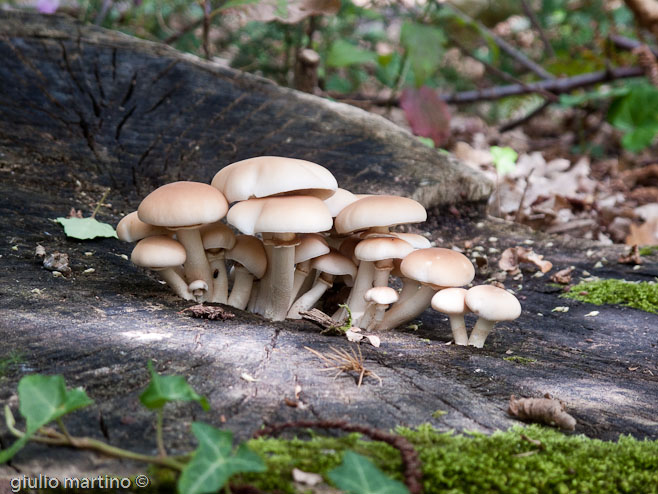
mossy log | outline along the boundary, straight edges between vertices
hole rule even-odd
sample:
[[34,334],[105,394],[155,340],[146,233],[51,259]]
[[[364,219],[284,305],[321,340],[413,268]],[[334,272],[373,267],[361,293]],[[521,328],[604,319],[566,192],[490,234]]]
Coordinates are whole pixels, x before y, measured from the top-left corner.
[[[447,205],[482,202],[492,189],[489,183],[448,156],[433,151],[384,120],[361,111],[282,88],[258,78],[226,69],[164,47],[93,27],[79,25],[65,18],[3,12],[0,29],[0,222],[5,236],[0,245],[0,334],[3,340],[0,399],[16,410],[16,383],[27,373],[64,374],[70,386],[83,386],[97,404],[66,419],[73,434],[105,437],[110,443],[154,453],[154,416],[141,408],[137,397],[148,381],[146,362],[151,358],[159,371],[186,375],[190,383],[211,401],[213,412],[204,414],[196,405],[173,406],[166,411],[165,438],[173,452],[190,448],[189,422],[200,419],[233,430],[241,439],[250,436],[262,423],[305,418],[342,419],[386,429],[429,422],[442,429],[493,431],[516,423],[506,412],[509,396],[540,396],[547,392],[562,400],[578,422],[576,432],[610,440],[622,433],[657,439],[656,406],[658,399],[658,316],[637,310],[615,306],[598,307],[559,298],[560,290],[528,272],[508,286],[517,289],[524,309],[522,317],[495,330],[482,350],[448,345],[451,335],[446,318],[427,310],[418,326],[381,334],[382,347],[362,347],[366,367],[382,378],[382,385],[369,377],[357,388],[354,376],[344,374],[334,378],[305,346],[321,351],[349,345],[345,339],[320,335],[317,326],[301,321],[274,323],[238,310],[234,319],[223,321],[196,320],[181,311],[190,305],[176,298],[151,275],[128,262],[131,246],[112,239],[83,242],[67,239],[53,219],[76,207],[88,215],[109,186],[111,191],[97,218],[114,224],[149,191],[167,181],[184,179],[208,182],[219,168],[236,160],[260,154],[279,154],[318,161],[334,172],[340,184],[357,192],[392,192],[416,198],[430,208],[429,222],[421,227],[441,245],[458,244],[468,238],[485,247],[506,248],[528,240],[558,268],[572,265],[602,276],[651,281],[658,273],[655,255],[638,270],[614,262],[622,249],[540,236],[505,223],[439,214]],[[144,468],[91,455],[30,445],[0,474],[64,472],[140,472]],[[55,278],[35,255],[36,244],[70,255],[72,276]],[[569,313],[551,312],[555,306],[570,306]],[[3,427],[2,447],[13,441]],[[593,266],[604,255],[609,262],[597,270]],[[583,317],[598,308],[598,317]]]

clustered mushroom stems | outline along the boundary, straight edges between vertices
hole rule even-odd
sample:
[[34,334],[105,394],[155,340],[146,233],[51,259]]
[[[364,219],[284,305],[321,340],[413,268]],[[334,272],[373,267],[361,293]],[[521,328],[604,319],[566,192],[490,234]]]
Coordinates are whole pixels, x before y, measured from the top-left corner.
[[[238,208],[232,218],[229,211],[227,222],[251,238],[258,232],[262,238],[261,261],[257,276],[248,262],[244,265],[223,248],[204,248],[200,227],[218,223],[228,210],[228,204],[234,204],[231,210],[254,197],[268,198],[288,195],[311,196],[317,185],[290,190],[280,190],[259,195],[244,191],[243,181],[236,179],[231,183],[225,170],[238,165],[267,169],[270,165],[268,160],[295,162],[296,167],[302,160],[274,157],[259,157],[228,165],[215,176],[212,185],[215,195],[218,191],[226,206],[216,205],[223,213],[210,214],[194,226],[172,226],[157,217],[157,207],[139,208],[139,217],[133,213],[121,228],[126,231],[129,221],[136,224],[122,240],[134,241],[167,231],[169,240],[175,234],[181,256],[167,268],[154,268],[177,295],[186,300],[221,303],[258,313],[271,320],[279,321],[287,318],[300,318],[300,312],[313,308],[333,284],[336,274],[322,272],[317,262],[306,258],[306,251],[300,249],[295,263],[300,237],[295,233],[283,233],[239,223]],[[333,213],[321,224],[327,244],[337,249],[348,242],[352,245],[340,252],[357,263],[349,277],[354,282],[345,304],[351,311],[353,325],[370,330],[386,330],[398,327],[418,317],[432,303],[432,297],[444,286],[444,281],[432,281],[443,276],[432,274],[428,279],[415,271],[429,272],[423,263],[415,262],[416,268],[405,267],[405,261],[411,261],[408,252],[423,252],[423,259],[433,256],[446,256],[429,251],[446,251],[450,249],[424,247],[412,238],[405,239],[391,231],[392,226],[423,221],[413,208],[418,207],[426,220],[424,209],[414,200],[392,196],[371,196],[355,198],[343,210],[355,206],[349,214]],[[373,259],[363,244],[361,252],[354,254],[355,245],[372,237],[395,237],[411,245],[401,266],[392,274],[401,280],[402,288],[395,298],[377,298],[367,291],[387,286],[395,265],[392,259],[355,261],[355,256]],[[469,301],[468,306],[479,317],[468,338],[463,314],[447,313],[455,344],[482,347],[495,323],[490,307],[478,312]],[[397,216],[386,226],[371,226],[386,223],[389,219],[363,220],[364,207],[381,215],[379,209],[386,209],[385,215]],[[506,321],[520,314],[520,306],[512,294],[506,294],[517,303],[512,315],[506,313],[499,317]],[[341,307],[332,317],[339,321],[346,320],[347,310]],[[400,215],[397,207],[401,201],[416,204]],[[227,271],[227,259],[233,263],[231,292]],[[268,180],[253,187],[269,187],[273,175],[271,171]],[[255,199],[262,208],[269,207],[269,199]],[[392,201],[395,206],[380,207],[382,200]],[[276,176],[285,176],[290,173],[277,169]],[[433,271],[443,272],[444,268],[434,264]],[[328,231],[332,215],[336,218],[332,229]],[[360,201],[369,201],[369,206],[362,206]],[[388,300],[391,305],[374,302]],[[472,269],[471,263],[464,259],[468,268]],[[301,232],[312,232],[318,230],[305,229]],[[329,191],[322,199],[331,196]]]

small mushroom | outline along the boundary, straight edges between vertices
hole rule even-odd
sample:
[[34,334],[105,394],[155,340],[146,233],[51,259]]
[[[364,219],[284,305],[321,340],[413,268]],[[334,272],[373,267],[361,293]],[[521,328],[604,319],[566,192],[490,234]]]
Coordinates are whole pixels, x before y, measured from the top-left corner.
[[135,264],[158,272],[177,295],[186,300],[194,300],[194,297],[184,279],[176,272],[174,268],[183,264],[186,260],[186,251],[183,245],[177,241],[167,236],[150,236],[139,241],[133,250],[131,256],[131,261]]
[[450,324],[454,341],[456,345],[468,345],[468,336],[465,325],[464,315],[470,311],[465,302],[466,289],[454,287],[441,290],[432,297],[431,304],[432,308],[449,316]]
[[234,266],[235,278],[228,301],[228,305],[244,310],[247,306],[252,292],[254,282],[254,278],[262,278],[265,273],[267,265],[267,260],[264,248],[262,242],[258,238],[247,235],[237,235],[235,245],[231,249],[226,252],[226,258],[235,262]]
[[[300,243],[295,248],[295,268],[291,301],[291,305],[297,299],[299,292],[303,293],[309,289],[313,284],[313,278],[308,278],[311,271],[311,260],[325,254],[329,253],[330,249],[326,241],[322,235],[316,233],[300,234]],[[306,280],[308,280],[307,288],[303,290]]]
[[189,289],[192,293],[197,302],[201,302],[205,297],[206,293],[208,290],[208,285],[205,281],[201,280],[195,280],[189,284]]
[[399,296],[396,290],[387,286],[378,286],[370,289],[365,293],[364,297],[366,301],[375,305],[374,315],[371,321],[368,325],[366,329],[371,329],[376,328],[383,318],[386,310],[390,305],[398,301]]
[[521,306],[517,298],[506,290],[490,285],[480,285],[470,288],[467,292],[465,298],[465,302],[469,309],[479,317],[472,331],[468,341],[468,345],[482,348],[487,337],[496,322],[513,320],[519,317],[521,313]]
[[226,304],[228,296],[228,281],[225,260],[225,251],[232,248],[235,243],[235,236],[231,229],[226,225],[219,222],[204,226],[200,229],[201,237],[213,278],[212,302]]

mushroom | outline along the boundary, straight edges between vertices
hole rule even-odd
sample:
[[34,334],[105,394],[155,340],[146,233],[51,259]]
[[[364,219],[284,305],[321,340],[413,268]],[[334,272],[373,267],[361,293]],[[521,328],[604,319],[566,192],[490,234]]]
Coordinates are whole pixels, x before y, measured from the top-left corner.
[[263,279],[259,291],[259,304],[262,300],[262,305],[257,304],[256,311],[273,320],[284,320],[287,313],[292,294],[294,269],[295,246],[299,244],[297,233],[310,233],[328,230],[332,224],[332,217],[321,199],[311,196],[284,196],[248,200],[240,202],[231,207],[227,216],[228,222],[246,234],[262,233],[268,256],[267,272],[270,276],[263,287]]
[[449,316],[450,324],[454,341],[456,345],[468,345],[468,336],[465,325],[464,315],[470,311],[465,302],[466,289],[454,287],[441,290],[434,295],[431,300],[431,304],[432,308]]
[[[324,237],[319,234],[312,233],[300,235],[300,242],[295,249],[295,268],[293,286],[291,300],[291,304],[297,297],[299,293],[307,291],[313,285],[313,279],[308,277],[311,270],[311,260],[325,254],[329,253],[330,249]],[[310,282],[304,291],[303,287],[306,279]]]
[[226,251],[226,258],[235,262],[234,266],[235,278],[228,301],[228,305],[244,310],[247,306],[252,292],[254,278],[262,278],[265,273],[267,266],[267,260],[264,248],[262,242],[258,238],[248,235],[237,235],[235,244],[232,249]]
[[[368,233],[375,233],[390,234],[390,227],[400,224],[421,222],[426,220],[427,214],[424,207],[416,201],[403,197],[384,195],[378,196],[366,196],[352,203],[344,208],[335,219],[334,226],[337,233],[342,235],[366,229]],[[372,287],[375,271],[372,263],[360,263],[356,280],[347,301],[347,305],[353,313],[359,318],[365,308],[365,302],[363,298],[366,290]],[[343,309],[333,316],[341,320],[347,315]]]
[[374,304],[375,308],[374,315],[372,319],[365,328],[369,329],[376,328],[378,324],[382,321],[385,312],[389,305],[398,301],[399,296],[396,290],[387,286],[377,286],[370,289],[366,292],[364,297],[367,302]]
[[139,219],[137,211],[134,211],[123,217],[117,225],[116,230],[118,238],[123,241],[128,242],[135,242],[147,237],[157,235],[166,235],[169,231],[165,228],[151,225],[144,222]]
[[203,299],[209,288],[206,282],[202,280],[195,280],[189,284],[189,289],[192,293],[197,302],[201,302]]
[[427,248],[413,251],[404,258],[400,266],[400,269],[405,278],[418,281],[419,286],[416,292],[411,296],[397,302],[387,311],[378,329],[391,329],[420,315],[430,304],[432,298],[439,288],[464,286],[471,282],[476,274],[473,265],[466,256],[450,249],[440,248]]
[[519,317],[521,313],[521,306],[517,298],[506,290],[492,285],[481,285],[470,288],[467,292],[465,298],[465,303],[472,312],[479,317],[474,327],[468,340],[468,345],[473,346],[478,348],[482,348],[487,337],[496,322],[513,320]]
[[320,274],[311,289],[297,299],[288,312],[287,317],[294,319],[299,319],[301,311],[310,310],[322,296],[328,288],[332,287],[335,276],[348,276],[353,279],[356,274],[357,267],[347,258],[336,251],[335,250],[311,260],[311,267],[321,273]]
[[176,272],[174,268],[183,264],[186,260],[186,251],[182,244],[175,240],[167,236],[162,235],[160,236],[150,236],[139,241],[134,248],[131,255],[131,261],[135,264],[158,272],[161,276],[177,295],[186,300],[194,300],[194,297],[184,279]]
[[235,243],[235,236],[231,229],[220,221],[212,224],[203,226],[200,230],[202,241],[210,267],[211,272],[213,277],[212,302],[226,304],[228,297],[228,281],[225,260],[225,251],[232,248]]
[[186,280],[203,280],[209,287],[207,297],[212,299],[212,289],[213,279],[200,235],[199,228],[204,224],[217,222],[227,214],[228,204],[221,192],[207,184],[181,181],[164,185],[153,191],[143,199],[138,208],[138,215],[140,220],[146,223],[176,231],[177,240],[185,247],[187,258],[184,267]]

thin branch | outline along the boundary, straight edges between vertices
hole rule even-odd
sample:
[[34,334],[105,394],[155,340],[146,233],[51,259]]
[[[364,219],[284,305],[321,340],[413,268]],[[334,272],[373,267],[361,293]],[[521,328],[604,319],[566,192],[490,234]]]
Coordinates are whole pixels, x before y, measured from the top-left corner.
[[[630,51],[638,47],[645,45],[645,43],[634,39],[619,35],[614,34],[609,36],[609,41],[618,48]],[[649,47],[654,55],[654,56],[658,57],[658,49],[653,47]]]
[[203,22],[202,41],[202,45],[205,58],[209,60],[210,58],[209,38],[210,20],[209,16],[211,8],[210,1],[208,0],[203,0],[201,7],[202,7],[203,11]]
[[552,103],[549,101],[545,101],[544,103],[527,114],[522,117],[509,122],[504,124],[499,128],[499,132],[503,133],[511,130],[517,127],[526,123],[536,116],[542,113]]
[[503,39],[495,34],[480,22],[472,18],[453,5],[444,3],[440,5],[443,8],[449,8],[461,21],[474,27],[482,34],[493,41],[501,50],[517,62],[543,79],[553,79],[556,77],[547,71],[540,65],[530,59],[523,53]]
[[556,54],[550,42],[547,37],[545,32],[541,26],[539,20],[529,4],[528,4],[527,0],[521,0],[522,7],[526,15],[530,21],[532,25],[538,33],[550,58],[555,58]]

